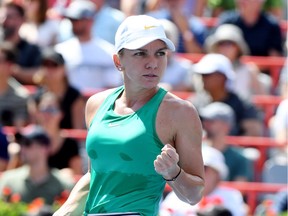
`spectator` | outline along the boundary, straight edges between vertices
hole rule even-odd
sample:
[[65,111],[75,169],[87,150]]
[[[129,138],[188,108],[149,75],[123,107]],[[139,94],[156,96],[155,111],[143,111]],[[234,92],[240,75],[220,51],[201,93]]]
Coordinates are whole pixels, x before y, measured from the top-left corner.
[[73,86],[82,92],[85,91],[98,89],[118,86],[122,83],[121,74],[116,69],[112,60],[114,49],[113,45],[102,39],[93,37],[92,34],[93,21],[96,11],[95,6],[92,2],[85,0],[80,0],[71,2],[64,15],[71,20],[75,37],[56,45],[55,47],[56,51],[62,55],[66,62],[69,82]]
[[206,134],[206,142],[223,153],[227,165],[229,170],[229,174],[225,180],[232,181],[249,181],[254,180],[252,176],[253,172],[251,161],[248,160],[238,148],[230,146],[226,141],[226,137],[231,129],[235,123],[235,115],[232,108],[228,105],[224,103],[220,102],[214,102],[199,110],[200,117],[202,118],[203,129],[205,130]]
[[19,30],[25,20],[24,15],[25,17],[25,12],[23,8],[18,4],[11,2],[5,3],[0,7],[0,25],[3,30],[3,36],[2,40],[7,41],[11,43],[16,47],[18,51],[16,63],[15,68],[13,74],[16,79],[22,83],[29,84],[33,84],[32,78],[36,68],[40,65],[40,50],[37,45],[31,44],[21,37],[19,33]]
[[31,43],[35,44],[42,48],[51,46],[55,45],[57,41],[57,37],[59,33],[59,21],[55,19],[48,18],[48,2],[45,0],[23,0],[24,4],[23,5],[25,10],[25,14],[26,20],[23,24],[20,29],[20,35],[24,38]]
[[0,110],[0,124],[4,126],[15,126],[20,127],[27,124],[28,120],[27,105],[28,93],[26,89],[15,80],[12,76],[13,72],[12,73],[14,63],[16,62],[16,55],[17,57],[16,51],[11,43],[7,42],[4,43],[0,43],[0,105],[1,103]]
[[[210,11],[211,9],[211,16],[216,17],[218,17],[222,13],[229,10],[234,10],[236,6],[235,4],[235,0],[224,0],[226,1],[220,0],[208,0],[208,7]],[[266,12],[273,15],[280,20],[284,18],[283,12],[284,12],[283,8],[284,4],[283,5],[283,0],[265,0],[265,2],[262,9]]]
[[244,55],[249,55],[250,52],[248,46],[243,37],[241,29],[234,25],[228,24],[223,24],[216,29],[216,31],[205,40],[205,45],[207,52],[212,53],[218,53],[226,56],[232,62],[236,77],[235,78],[235,82],[233,86],[233,90],[239,94],[243,99],[249,100],[252,95],[263,94],[269,94],[271,90],[271,86],[272,82],[270,77],[266,74],[262,73],[259,69],[256,64],[252,63],[242,63],[239,58]]
[[205,168],[205,185],[204,196],[201,201],[201,202],[194,206],[188,204],[183,202],[179,199],[177,197],[173,191],[168,194],[161,204],[160,209],[159,216],[177,216],[196,215],[197,211],[199,213],[211,208],[211,206],[220,206],[225,207],[227,211],[231,212],[233,216],[244,216],[246,212],[245,211],[246,205],[241,194],[238,190],[231,188],[226,187],[219,185],[221,181],[227,177],[228,171],[224,158],[221,152],[216,149],[212,147],[207,145],[203,145],[202,150],[203,159]]
[[57,97],[60,103],[60,107],[63,115],[62,119],[60,123],[60,128],[64,128],[69,129],[69,128],[80,129],[84,129],[84,114],[85,100],[81,93],[77,89],[70,85],[67,77],[64,58],[52,48],[45,48],[42,52],[42,61],[40,70],[35,77],[35,81],[39,84],[39,89],[34,96],[38,99],[44,92],[50,92],[54,93]]
[[[288,78],[287,61],[286,64],[281,72],[280,78],[279,81],[279,92],[280,96],[282,99],[276,110],[276,113],[271,118],[269,121],[269,128],[271,137],[274,137],[277,141],[282,142],[287,142],[288,138],[288,111],[287,113],[288,107]],[[286,156],[286,154],[288,150],[285,146],[284,152]]]
[[233,128],[231,128],[230,135],[238,135],[259,136],[263,136],[263,121],[259,111],[250,103],[242,99],[232,90],[234,85],[235,75],[231,62],[228,58],[221,54],[206,54],[198,63],[194,65],[194,70],[195,74],[200,74],[202,79],[201,84],[203,85],[203,89],[197,90],[196,92],[190,99],[195,106],[199,109],[207,105],[212,102],[223,102],[229,105],[234,110],[236,121]]
[[49,136],[51,140],[51,144],[49,160],[49,166],[55,168],[59,169],[65,173],[69,174],[69,177],[83,174],[82,167],[82,160],[79,151],[79,145],[77,141],[71,138],[64,138],[61,136],[61,132],[59,124],[61,120],[63,115],[61,111],[59,102],[54,94],[49,91],[41,96],[38,104],[34,101],[30,101],[30,109],[35,116],[36,122],[39,125],[44,129]]
[[25,164],[21,167],[3,172],[1,176],[0,187],[1,192],[0,197],[1,199],[5,196],[2,192],[4,188],[8,188],[11,190],[11,194],[19,194],[21,198],[21,201],[29,203],[37,198],[41,198],[45,199],[46,204],[50,205],[54,202],[56,197],[61,195],[62,192],[66,190],[70,190],[73,184],[69,179],[63,179],[57,170],[49,168],[47,162],[51,145],[51,142],[47,134],[41,128],[34,125],[32,125],[25,128],[22,133],[21,150],[21,155]]
[[219,25],[225,24],[233,24],[237,26],[242,30],[244,38],[248,45],[250,52],[252,56],[279,56],[283,55],[283,49],[282,44],[283,40],[281,30],[278,21],[273,17],[266,14],[262,11],[262,7],[264,3],[264,0],[236,0],[236,6],[237,10],[229,11],[222,14],[219,18]]
[[[169,52],[168,55],[168,62],[166,70],[163,77],[162,76],[161,85],[167,89],[173,90],[176,91],[192,91],[191,85],[191,81],[189,84],[189,79],[192,69],[192,65],[190,61],[179,57],[173,52]],[[160,19],[161,23],[163,26],[165,30],[166,35],[174,44],[178,44],[178,40],[179,32],[176,25],[173,22],[166,19]]]
[[[114,44],[115,33],[116,33],[117,29],[120,24],[124,19],[126,15],[121,11],[117,9],[112,7],[107,3],[105,2],[108,0],[88,0],[95,4],[95,8],[97,12],[93,19],[94,19],[94,21],[92,27],[92,32],[91,30],[92,37],[95,37],[100,38],[112,44]],[[73,33],[76,34],[72,31],[73,27],[73,23],[66,19],[65,18],[61,24],[60,31],[60,40],[63,41],[68,39],[72,37]],[[130,2],[130,0],[128,4],[132,3]]]
[[176,52],[185,53],[203,53],[203,45],[207,32],[207,30],[203,23],[200,21],[198,17],[192,16],[187,17],[183,12],[183,1],[179,0],[164,0],[162,7],[155,11],[147,13],[149,15],[159,19],[166,19],[170,20],[175,23],[178,28],[179,32],[179,39],[178,44],[176,44],[177,48]]
[[8,163],[9,159],[8,148],[8,141],[6,135],[3,133],[2,128],[0,125],[0,173],[6,170]]

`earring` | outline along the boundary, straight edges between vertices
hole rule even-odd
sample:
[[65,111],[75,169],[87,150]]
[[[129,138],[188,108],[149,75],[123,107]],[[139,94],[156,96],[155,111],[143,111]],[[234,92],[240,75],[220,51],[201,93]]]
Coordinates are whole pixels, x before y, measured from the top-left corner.
[[118,69],[120,71],[122,71],[123,68],[119,66]]

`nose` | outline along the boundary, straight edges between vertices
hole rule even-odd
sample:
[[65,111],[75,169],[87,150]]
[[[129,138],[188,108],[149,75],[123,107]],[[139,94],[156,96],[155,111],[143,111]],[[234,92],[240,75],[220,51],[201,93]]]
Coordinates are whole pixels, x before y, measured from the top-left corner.
[[153,69],[153,70],[158,68],[158,61],[155,57],[151,57],[147,60],[147,64],[145,66],[146,69]]

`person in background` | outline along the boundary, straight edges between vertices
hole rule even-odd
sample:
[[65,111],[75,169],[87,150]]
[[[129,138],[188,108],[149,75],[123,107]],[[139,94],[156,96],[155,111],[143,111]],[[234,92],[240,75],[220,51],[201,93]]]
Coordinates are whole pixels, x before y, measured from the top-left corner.
[[13,67],[17,59],[17,52],[12,44],[8,42],[0,43],[0,105],[0,124],[3,126],[13,126],[20,127],[25,125],[28,123],[27,100],[29,95],[27,90],[19,83],[12,77],[13,71]]
[[114,46],[108,42],[92,35],[92,31],[96,9],[95,4],[87,0],[77,0],[70,4],[65,12],[65,17],[69,19],[72,22],[73,32],[75,36],[65,41],[55,45],[55,50],[63,56],[67,69],[67,73],[69,84],[78,89],[81,93],[118,86],[122,84],[121,75],[115,68],[111,60],[114,50]]
[[0,8],[0,27],[3,31],[2,39],[1,40],[2,42],[6,41],[11,43],[17,50],[17,57],[15,66],[13,70],[13,76],[22,84],[34,84],[32,78],[39,66],[41,61],[41,55],[40,48],[36,45],[30,43],[21,37],[19,33],[20,28],[25,20],[25,13],[24,8],[20,5],[16,3],[12,2],[3,3]]
[[39,89],[33,96],[36,100],[40,98],[43,93],[47,92],[51,92],[55,94],[60,104],[60,107],[63,115],[60,124],[60,128],[71,129],[83,129],[85,125],[84,121],[85,99],[83,95],[77,89],[70,85],[68,80],[67,73],[65,66],[65,61],[61,54],[57,52],[51,47],[42,50],[42,58],[40,70],[38,72],[34,77],[35,83],[39,83],[38,84]]
[[[106,2],[108,0],[88,0],[86,1],[90,1],[94,4],[96,9],[96,13],[93,19],[94,21],[92,27],[92,32],[91,30],[92,37],[95,37],[100,38],[112,44],[114,44],[114,39],[116,31],[121,22],[123,21],[126,16],[126,14],[120,10],[112,7]],[[73,37],[73,27],[73,23],[69,22],[72,21],[68,19],[64,19],[61,21],[60,28],[60,33],[59,38],[60,42],[64,41],[72,37]],[[125,4],[130,4],[133,2],[129,1],[129,2]],[[65,11],[64,14],[65,16]]]
[[44,198],[46,205],[52,205],[56,198],[61,196],[61,193],[65,191],[70,191],[74,183],[69,179],[64,179],[56,169],[50,169],[48,165],[48,158],[51,145],[51,141],[49,137],[41,127],[34,125],[30,125],[21,130],[21,135],[22,137],[20,142],[21,148],[21,156],[24,163],[21,167],[3,172],[1,176],[0,187],[0,198],[4,199],[6,194],[3,194],[3,188],[10,189],[11,193],[10,195],[16,194],[20,195],[22,201],[28,203],[32,202],[35,198]]
[[193,65],[193,75],[200,75],[200,82],[195,84],[195,86],[198,86],[195,93],[189,100],[191,100],[198,110],[203,107],[204,107],[212,102],[223,102],[229,105],[234,111],[236,120],[234,125],[235,126],[231,128],[230,135],[263,136],[263,120],[261,114],[251,102],[243,100],[237,93],[233,91],[235,78],[235,72],[233,71],[233,67],[230,60],[222,54],[210,53],[205,55],[201,58],[199,62]]
[[242,194],[238,190],[228,187],[221,186],[220,183],[222,180],[226,179],[228,173],[229,173],[224,157],[221,152],[215,148],[208,145],[203,144],[202,150],[203,158],[205,169],[205,185],[204,196],[200,202],[197,205],[193,206],[183,202],[177,197],[173,191],[166,196],[162,202],[160,207],[159,216],[178,216],[197,215],[207,211],[212,207],[219,206],[226,209],[227,212],[234,216],[242,216],[246,215],[247,207],[243,199]]
[[179,35],[178,44],[176,44],[177,49],[176,51],[180,53],[203,53],[203,46],[207,33],[207,29],[199,18],[192,15],[190,16],[185,15],[183,11],[184,7],[183,8],[184,0],[163,0],[160,8],[157,9],[157,10],[150,12],[145,13],[158,19],[167,19],[173,22],[177,27],[179,31]]
[[[173,52],[168,52],[168,61],[166,70],[163,77],[162,76],[161,85],[162,86],[171,91],[191,91],[193,90],[191,82],[189,84],[189,81],[191,77],[192,67],[192,63],[188,60],[179,57]],[[178,31],[177,27],[172,21],[165,19],[160,19],[160,21],[163,26],[165,30],[166,35],[174,44],[178,44],[179,31]]]
[[51,92],[47,92],[42,94],[38,101],[29,100],[29,107],[31,115],[33,115],[35,120],[37,124],[41,126],[49,136],[51,140],[50,154],[48,160],[49,166],[60,170],[68,175],[68,177],[72,177],[76,175],[83,175],[82,166],[82,159],[79,152],[79,143],[74,139],[70,138],[66,138],[61,135],[60,122],[62,118],[63,114],[60,108],[59,102],[56,96]]
[[250,50],[250,55],[255,56],[283,56],[283,38],[279,24],[279,22],[275,18],[264,13],[262,9],[265,0],[236,0],[236,10],[229,11],[224,13],[219,17],[219,21],[217,27],[223,24],[233,24],[237,26],[242,30],[244,38]]
[[242,30],[238,27],[234,25],[230,24],[223,24],[217,28],[215,32],[206,38],[204,48],[209,53],[218,53],[226,56],[231,61],[235,75],[235,81],[233,86],[233,90],[240,96],[245,100],[250,100],[252,95],[267,94],[271,94],[271,88],[272,82],[271,77],[261,72],[256,64],[252,63],[242,63],[240,58],[244,55],[249,55],[250,53],[248,46],[243,37]]
[[254,179],[253,172],[254,171],[252,161],[246,157],[241,149],[231,146],[226,141],[226,136],[228,136],[231,129],[236,122],[235,119],[235,114],[232,108],[228,105],[224,103],[220,102],[212,102],[212,103],[199,110],[200,118],[201,116],[203,128],[206,133],[205,141],[212,146],[222,152],[225,158],[225,161],[228,167],[229,173],[226,178],[227,181],[251,181]]
[[[211,16],[214,17],[218,17],[224,12],[230,10],[235,10],[236,5],[236,0],[203,0],[206,1],[207,6],[211,12]],[[285,7],[284,2],[283,0],[265,0],[265,2],[262,9],[263,10],[267,13],[268,13],[274,16],[278,19],[280,20],[284,18],[284,12],[283,8]]]
[[33,44],[37,45],[41,48],[53,46],[57,43],[57,37],[59,33],[59,20],[48,17],[48,2],[45,0],[23,0],[23,5],[25,12],[25,17],[26,19],[19,31],[19,34],[28,41]]
[[167,66],[167,50],[175,50],[173,43],[166,37],[164,28],[158,19],[145,15],[127,17],[119,27],[115,37],[115,53],[113,57],[115,66],[122,73],[124,85],[117,88],[107,90],[96,94],[89,98],[86,107],[86,123],[88,130],[86,142],[86,148],[89,158],[89,170],[77,183],[67,201],[54,215],[57,216],[69,214],[82,215],[91,215],[100,213],[104,215],[157,215],[160,202],[166,182],[173,188],[181,200],[193,205],[201,200],[204,187],[204,169],[201,150],[202,129],[198,113],[192,104],[177,97],[158,86]]
[[7,168],[7,167],[9,160],[8,145],[8,141],[6,135],[7,134],[4,134],[2,130],[2,126],[0,124],[0,174],[1,176],[1,172],[5,171]]

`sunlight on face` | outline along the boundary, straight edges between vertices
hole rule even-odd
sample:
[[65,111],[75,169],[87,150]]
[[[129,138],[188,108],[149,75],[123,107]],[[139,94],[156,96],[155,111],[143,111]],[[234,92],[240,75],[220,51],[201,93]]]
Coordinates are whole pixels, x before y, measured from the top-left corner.
[[138,49],[134,50],[129,50],[125,49],[123,53],[120,57],[121,64],[124,69],[123,71],[124,79],[124,83],[133,83],[134,85],[138,85],[148,87],[152,87],[157,86],[161,79],[166,68],[167,64],[167,52],[168,52],[166,44],[160,40],[156,40]]

